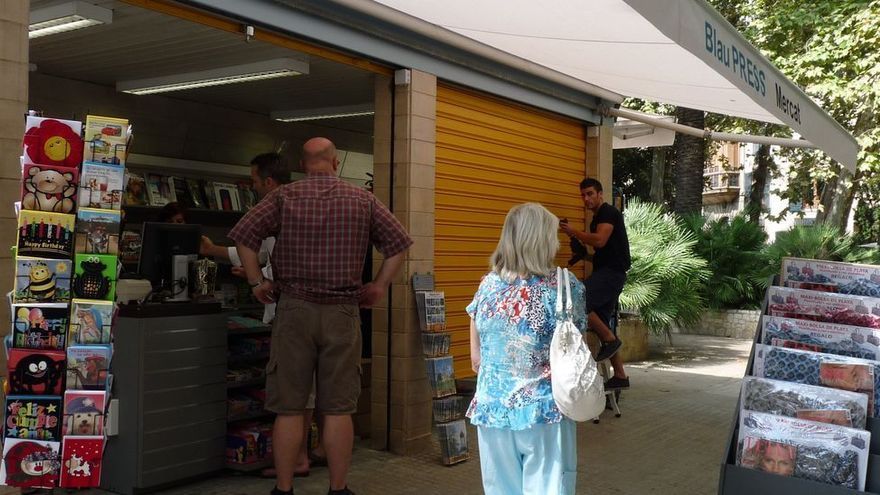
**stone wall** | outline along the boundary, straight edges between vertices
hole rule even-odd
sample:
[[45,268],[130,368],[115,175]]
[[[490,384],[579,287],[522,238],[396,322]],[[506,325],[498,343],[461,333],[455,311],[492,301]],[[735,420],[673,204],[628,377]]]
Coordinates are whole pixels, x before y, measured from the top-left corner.
[[722,337],[753,339],[760,315],[760,310],[707,310],[699,323],[689,328],[678,327],[671,328],[672,333],[706,335]]

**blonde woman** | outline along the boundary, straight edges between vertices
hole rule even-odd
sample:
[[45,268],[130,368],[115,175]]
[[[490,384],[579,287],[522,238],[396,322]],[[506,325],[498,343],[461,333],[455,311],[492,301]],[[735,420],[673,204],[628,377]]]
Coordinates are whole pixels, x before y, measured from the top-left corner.
[[[483,485],[486,495],[509,495],[520,494],[563,495],[574,494],[577,464],[575,424],[561,414],[553,401],[550,378],[549,349],[555,325],[555,306],[557,286],[555,257],[559,248],[559,219],[539,203],[526,203],[514,207],[508,212],[497,247],[491,258],[491,271],[484,276],[477,292],[467,311],[471,317],[470,342],[473,369],[478,373],[476,394],[466,414],[477,427]],[[587,327],[583,304],[574,304],[574,323],[583,331]],[[571,282],[572,299],[583,301],[584,285],[573,276]]]

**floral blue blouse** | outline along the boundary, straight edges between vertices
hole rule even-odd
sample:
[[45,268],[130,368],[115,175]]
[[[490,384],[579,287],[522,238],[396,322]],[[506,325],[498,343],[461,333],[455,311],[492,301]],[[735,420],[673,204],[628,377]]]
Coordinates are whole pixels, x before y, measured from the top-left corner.
[[[534,276],[528,279],[518,278],[511,282],[504,281],[498,274],[491,272],[484,277],[474,299],[465,309],[475,322],[480,342],[480,363],[475,396],[466,414],[474,425],[519,430],[529,429],[532,425],[559,423],[563,418],[552,397],[550,377],[549,348],[556,322],[555,311],[557,278],[555,273],[548,277]],[[574,277],[570,277],[574,322],[578,328],[585,330],[587,326],[584,301],[584,285]]]

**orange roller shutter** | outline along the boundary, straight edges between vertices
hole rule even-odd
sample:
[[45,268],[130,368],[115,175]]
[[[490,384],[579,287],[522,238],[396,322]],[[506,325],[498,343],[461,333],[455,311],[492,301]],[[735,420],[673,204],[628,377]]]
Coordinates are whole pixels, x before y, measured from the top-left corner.
[[[514,205],[526,202],[539,202],[561,218],[567,218],[576,228],[584,228],[584,208],[576,187],[586,174],[586,136],[584,123],[457,87],[439,84],[437,89],[435,223],[435,270],[437,290],[446,291],[448,328],[452,333],[451,351],[455,357],[455,371],[458,378],[472,376],[469,354],[469,319],[465,310],[488,267],[488,259],[495,248],[506,213]],[[567,237],[560,235],[561,249],[557,261],[562,267],[571,255]],[[574,272],[583,277],[583,264]]]

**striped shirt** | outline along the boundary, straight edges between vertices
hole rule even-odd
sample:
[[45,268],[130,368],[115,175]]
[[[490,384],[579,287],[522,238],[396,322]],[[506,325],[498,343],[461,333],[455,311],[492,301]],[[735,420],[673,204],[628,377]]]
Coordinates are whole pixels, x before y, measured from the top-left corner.
[[257,252],[265,238],[275,236],[276,242],[272,255],[272,267],[275,280],[283,294],[313,302],[329,304],[356,304],[362,289],[362,270],[370,242],[386,259],[406,250],[413,242],[400,223],[386,207],[369,192],[348,183],[329,173],[310,173],[304,179],[278,188],[270,193],[247,213],[229,233],[229,238]]

